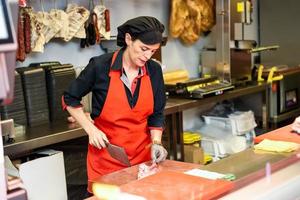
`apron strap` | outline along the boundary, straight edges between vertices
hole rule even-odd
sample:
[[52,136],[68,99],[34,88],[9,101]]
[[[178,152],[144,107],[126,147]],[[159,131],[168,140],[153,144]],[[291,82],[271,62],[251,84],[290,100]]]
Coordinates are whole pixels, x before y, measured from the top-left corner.
[[119,50],[118,50],[114,52],[113,55],[111,65],[110,67],[112,68],[113,65],[119,52]]

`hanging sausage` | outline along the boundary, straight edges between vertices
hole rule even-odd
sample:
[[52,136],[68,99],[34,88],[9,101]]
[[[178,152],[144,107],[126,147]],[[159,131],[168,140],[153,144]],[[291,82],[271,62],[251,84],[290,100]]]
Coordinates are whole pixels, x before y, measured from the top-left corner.
[[94,27],[95,31],[95,39],[97,44],[98,44],[100,43],[101,37],[98,26],[98,19],[97,14],[93,12],[92,15],[92,23]]
[[108,40],[110,39],[110,15],[109,11],[104,5],[103,1],[100,1],[100,4],[95,6],[93,10],[97,15],[97,22],[99,31],[101,36]]
[[31,52],[31,33],[30,16],[27,10],[26,10],[23,15],[24,23],[23,22],[24,28],[24,36],[25,44],[24,42],[25,47],[25,51],[27,54]]
[[105,23],[106,21],[105,28],[106,32],[109,32],[110,30],[110,13],[108,9],[106,9],[104,13],[105,17]]
[[25,51],[24,34],[23,23],[22,16],[22,12],[19,12],[18,21],[18,48],[17,52],[16,57],[17,60],[23,62],[25,59]]

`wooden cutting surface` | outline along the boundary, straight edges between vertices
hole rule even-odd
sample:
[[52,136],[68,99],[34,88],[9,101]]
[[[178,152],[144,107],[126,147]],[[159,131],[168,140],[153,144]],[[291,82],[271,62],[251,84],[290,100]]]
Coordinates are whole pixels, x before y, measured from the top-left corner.
[[[129,183],[129,182],[137,180],[138,169],[138,165],[136,165],[134,166],[105,175],[99,178],[99,179],[95,181],[97,182],[116,185],[120,186]],[[183,172],[191,169],[198,168],[201,166],[200,164],[188,163],[177,161],[171,160],[167,160],[158,165],[159,171],[170,171]]]
[[[204,200],[214,198],[229,191],[233,188],[233,183],[228,181],[220,180],[211,180],[194,176],[184,174],[183,172],[196,168],[200,168],[202,165],[169,160],[167,160],[159,165],[159,171],[156,175],[149,176],[137,181],[138,165],[134,166],[100,177],[97,182],[116,185],[120,186],[121,191],[138,195],[144,197],[148,200],[166,200],[173,199],[171,200],[193,199],[195,200],[200,199]],[[87,200],[96,200],[96,197],[92,197]]]
[[[136,184],[135,181],[137,181],[138,167],[140,165],[136,165],[128,168],[123,169],[100,177],[95,182],[107,184],[117,185],[120,186],[132,183]],[[160,172],[168,171],[181,173],[195,168],[199,168],[203,165],[198,164],[181,162],[180,161],[168,160],[163,161],[158,167]],[[94,196],[87,199],[85,200],[96,200],[98,199]],[[124,186],[126,191],[132,187],[129,185],[125,186]],[[160,179],[156,181],[160,182]],[[150,188],[147,189],[151,189],[151,186]]]
[[[145,193],[146,197],[152,199],[165,199],[164,193],[169,197],[166,199],[196,199],[201,197],[199,188],[195,187],[199,185],[197,181],[193,184],[190,183],[195,180],[188,178],[184,178],[184,185],[181,178],[177,179],[177,174],[191,169],[197,168],[222,173],[234,173],[238,181],[234,181],[234,186],[233,190],[240,188],[261,177],[253,176],[252,175],[265,169],[266,163],[275,164],[282,160],[283,161],[290,157],[292,153],[282,153],[282,154],[266,152],[257,152],[251,148],[246,150],[205,166],[196,164],[167,160],[159,166],[161,172],[168,172],[167,176],[164,174],[154,180],[144,180],[137,181],[138,166],[133,166],[104,176],[98,179],[97,182],[118,185],[127,192],[137,194],[141,192]],[[229,185],[221,183],[211,183],[207,184],[205,180],[201,188],[203,189],[210,184],[211,189],[218,188],[213,191],[210,190],[202,195],[202,199],[214,198],[216,199],[215,195],[226,193],[226,191],[233,191],[229,188],[233,187],[230,182]],[[152,196],[153,191],[161,196]],[[97,200],[97,197],[92,197],[87,200]],[[141,191],[138,188],[140,183],[143,185]],[[242,180],[242,184],[236,184],[239,181]],[[184,190],[190,191],[187,195]],[[171,177],[169,172],[174,172]],[[189,185],[189,187],[185,187],[185,185]]]
[[257,137],[254,139],[255,143],[259,143],[260,142],[264,139],[274,140],[281,141],[292,142],[299,143],[300,145],[300,135],[296,133],[292,132],[291,124],[283,127],[272,131],[261,135]]
[[181,172],[169,171],[162,171],[154,175],[146,177],[142,179],[131,182],[120,187],[121,191],[129,193],[138,195],[144,197],[148,200],[181,200],[185,199],[194,200],[200,200],[213,199],[233,189],[233,183],[229,181],[221,180],[212,180],[208,179],[185,174]]
[[[233,155],[229,157],[205,166],[197,164],[187,163],[177,161],[167,160],[158,166],[160,173],[137,181],[138,165],[127,168],[101,177],[96,181],[98,182],[117,185],[125,192],[141,195],[149,199],[153,199],[157,200],[164,199],[205,199],[218,198],[217,196],[231,191],[233,187],[233,182],[215,182],[211,180],[204,179],[197,177],[191,177],[182,173],[182,172],[196,168],[223,173],[232,173],[236,175],[237,179],[244,178],[251,174],[264,168],[267,162],[274,163],[284,159],[290,156],[290,154],[274,154],[267,152],[257,152],[252,149],[248,149],[244,151]],[[290,141],[300,143],[300,136],[291,132],[291,125],[288,125],[255,138],[256,143],[266,138],[275,140]],[[87,200],[96,200],[96,197],[92,197]]]

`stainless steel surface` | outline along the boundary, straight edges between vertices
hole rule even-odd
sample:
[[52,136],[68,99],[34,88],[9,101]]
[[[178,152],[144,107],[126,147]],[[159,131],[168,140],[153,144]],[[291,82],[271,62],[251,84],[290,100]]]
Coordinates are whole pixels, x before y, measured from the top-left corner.
[[[253,56],[250,52],[249,49],[253,48],[242,46],[243,49],[239,49],[231,48],[230,51],[230,72],[231,82],[233,83],[249,81],[251,80],[252,64]],[[217,73],[216,70],[216,51],[214,50],[208,49],[210,50],[204,50],[201,55],[202,73],[203,76],[209,74],[209,75],[213,75]],[[231,42],[234,43],[234,41]]]
[[256,41],[252,40],[231,40],[230,43],[230,48],[234,49],[247,50],[250,52],[251,52],[251,48],[252,49],[257,45]]
[[[250,1],[246,0],[218,0],[216,6],[216,30],[217,28],[216,36],[217,40],[216,45],[216,73],[220,80],[230,83],[234,83],[242,81],[247,81],[251,80],[252,56],[249,50],[256,46],[256,41],[245,36],[246,34],[245,27],[250,25],[252,23],[250,11]],[[242,50],[246,50],[243,52],[235,51],[235,49]]]
[[201,54],[201,76],[204,77],[206,76],[204,75],[215,75],[216,73],[216,49],[204,49]]
[[240,50],[232,49],[230,50],[231,58],[231,72],[230,70],[231,75],[231,79],[233,83],[236,83],[249,81],[251,80],[252,64],[252,54],[248,52],[250,51],[248,50]]
[[269,85],[264,83],[260,84],[256,84],[250,85],[243,87],[238,87],[233,90],[225,92],[224,94],[216,96],[208,97],[201,99],[194,100],[194,99],[172,98],[168,99],[165,109],[164,114],[166,115],[171,114],[175,112],[182,112],[183,110],[204,106],[213,102],[219,102],[225,100],[233,99],[239,97],[246,96],[252,94],[258,93],[262,94],[262,107],[263,123],[263,127],[266,131],[268,129],[268,125],[267,121],[269,112],[268,89]]
[[231,40],[253,40],[258,41],[257,34],[257,1],[245,0],[230,0],[230,11],[231,9],[230,16],[231,36]]
[[291,111],[287,112],[283,114],[278,115],[271,117],[270,121],[273,123],[277,123],[285,120],[298,117],[300,114],[300,108],[296,108],[298,109],[295,109]]
[[233,173],[236,177],[238,179],[242,178],[248,175],[257,171],[265,168],[267,162],[271,164],[281,160],[287,157],[293,155],[290,153],[283,154],[267,152],[259,151],[255,151],[251,148],[246,150],[239,153],[234,154],[226,158],[220,160],[216,162],[206,165],[200,168],[203,169],[213,171],[221,173]]
[[[231,192],[227,195],[220,199],[236,200],[243,199],[245,200],[247,199],[266,200],[264,199],[281,200],[283,199],[288,200],[293,200],[297,199],[300,195],[300,189],[299,191],[300,183],[300,160],[298,156],[293,155],[290,157],[282,160],[261,170],[254,173],[248,175],[248,177],[235,181],[235,190]],[[267,168],[269,168],[269,172],[267,172]],[[245,183],[241,185],[242,181]]]
[[60,122],[52,123],[26,129],[26,132],[15,137],[15,142],[11,144],[4,144],[4,154],[12,157],[32,150],[37,148],[42,147],[53,144],[81,137],[86,135],[83,129],[78,125],[73,123],[69,125],[65,120]]
[[[234,90],[228,91],[225,93],[221,95],[211,97],[203,98],[205,99],[200,99],[196,101],[189,104],[189,106],[195,106],[194,104],[198,105],[199,106],[204,105],[208,103],[215,102],[219,102],[223,100],[227,100],[242,96],[244,96],[250,94],[263,92],[263,94],[266,90],[267,86],[266,84],[258,85],[254,84],[256,85],[250,85],[246,87],[235,88]],[[185,105],[180,106],[180,110],[181,109],[185,108]]]
[[216,39],[217,37],[216,46],[216,67],[217,75],[221,81],[231,83],[230,68],[230,0],[217,0],[216,3]]
[[252,10],[251,6],[252,3],[248,0],[230,0],[230,19],[229,23],[230,29],[230,49],[231,47],[230,54],[230,74],[232,83],[236,83],[240,82],[249,81],[251,80],[252,60],[253,60],[252,55],[249,50],[255,47],[257,43],[253,38],[251,39],[246,36],[247,32],[246,27],[252,26]]
[[262,109],[262,122],[263,122],[262,126],[264,130],[268,130],[269,128],[269,122],[268,122],[270,114],[269,116],[269,111],[270,113],[269,104],[270,100],[269,95],[269,84],[266,88],[266,89],[262,96],[263,96]]
[[[183,140],[182,113],[184,110],[204,106],[213,102],[219,102],[228,99],[230,99],[255,93],[261,93],[264,95],[267,90],[268,84],[263,84],[259,85],[255,84],[256,85],[250,85],[246,87],[238,88],[220,95],[197,100],[193,99],[173,98],[169,98],[164,111],[164,115],[166,115],[166,119],[170,119],[167,124],[166,129],[170,130],[168,134],[171,142],[170,147],[172,149],[172,155],[176,161],[176,159],[183,160]],[[17,133],[15,138],[15,142],[11,144],[4,144],[4,154],[13,157],[17,157],[23,154],[38,148],[81,137],[86,135],[85,131],[77,124],[69,124],[65,121],[46,124],[31,128],[27,128],[23,134]],[[264,104],[268,102],[267,100]]]
[[10,138],[14,138],[15,136],[14,121],[13,119],[2,120],[2,122],[0,118],[0,128],[2,132],[2,136],[8,136]]

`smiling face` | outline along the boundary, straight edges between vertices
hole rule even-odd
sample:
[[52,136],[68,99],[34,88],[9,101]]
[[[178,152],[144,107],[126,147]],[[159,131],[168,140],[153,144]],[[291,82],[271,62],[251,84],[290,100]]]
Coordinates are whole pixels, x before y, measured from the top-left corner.
[[148,45],[143,43],[142,41],[138,39],[134,40],[132,38],[128,33],[126,33],[125,40],[127,45],[126,49],[128,52],[129,59],[131,63],[132,64],[138,67],[141,67],[145,65],[145,64],[159,48],[160,47],[160,43]]

